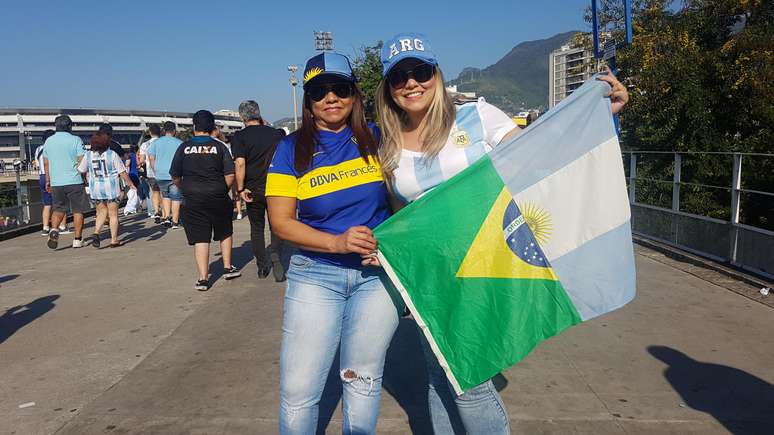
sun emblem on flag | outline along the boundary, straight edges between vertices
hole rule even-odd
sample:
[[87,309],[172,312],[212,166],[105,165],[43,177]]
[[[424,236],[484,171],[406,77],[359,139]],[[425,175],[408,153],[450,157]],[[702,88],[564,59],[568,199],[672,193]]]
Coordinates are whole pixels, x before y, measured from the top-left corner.
[[525,202],[518,205],[525,220],[536,239],[541,246],[545,246],[551,236],[553,229],[551,217],[549,213],[536,204],[529,202]]
[[306,72],[303,79],[305,84],[306,83],[323,72],[322,68],[317,67],[313,67],[315,68],[312,68]]

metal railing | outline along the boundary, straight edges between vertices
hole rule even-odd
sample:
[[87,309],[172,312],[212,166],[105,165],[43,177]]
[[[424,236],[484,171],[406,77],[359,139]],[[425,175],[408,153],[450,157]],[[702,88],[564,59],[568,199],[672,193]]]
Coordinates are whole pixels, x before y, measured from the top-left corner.
[[[718,261],[725,262],[769,278],[774,278],[774,231],[764,228],[759,224],[766,219],[756,219],[756,225],[746,224],[740,220],[743,210],[743,195],[754,196],[758,201],[747,201],[748,204],[757,204],[757,210],[768,210],[768,214],[774,216],[774,171],[758,175],[758,181],[764,180],[765,190],[743,188],[745,176],[743,162],[760,163],[760,159],[772,159],[765,168],[774,167],[774,154],[746,153],[698,152],[623,151],[624,163],[628,157],[627,178],[630,202],[632,210],[632,229],[634,234],[674,246]],[[717,174],[728,174],[728,184],[722,185],[688,181],[683,179],[684,158],[700,158],[706,162],[713,157],[730,160],[730,168],[722,162],[713,164],[714,179],[723,179]],[[685,189],[709,192],[706,209],[714,209],[716,216],[682,210],[681,206],[685,201]],[[653,173],[660,175],[671,175],[671,179],[652,177]],[[647,190],[646,194],[640,194],[640,190]],[[651,189],[642,189],[650,184]],[[754,178],[748,173],[746,178]],[[729,202],[723,204],[725,197]],[[642,166],[649,166],[646,171]]]

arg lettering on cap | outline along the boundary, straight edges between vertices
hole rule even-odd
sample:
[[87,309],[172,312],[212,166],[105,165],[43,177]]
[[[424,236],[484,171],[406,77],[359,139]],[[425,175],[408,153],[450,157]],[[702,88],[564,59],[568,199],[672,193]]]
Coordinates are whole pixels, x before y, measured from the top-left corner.
[[411,51],[425,51],[423,43],[421,39],[416,38],[414,39],[401,39],[398,41],[400,44],[400,48],[399,50],[396,43],[390,44],[390,59],[396,55],[402,52]]

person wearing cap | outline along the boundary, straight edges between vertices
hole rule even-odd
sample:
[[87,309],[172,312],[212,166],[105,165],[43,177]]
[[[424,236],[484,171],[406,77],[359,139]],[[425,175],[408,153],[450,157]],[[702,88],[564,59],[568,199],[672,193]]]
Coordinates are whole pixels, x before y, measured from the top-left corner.
[[212,132],[216,130],[214,114],[206,110],[200,110],[193,115],[194,137],[178,146],[170,164],[169,173],[173,183],[181,191],[186,203],[182,211],[185,222],[184,228],[189,246],[194,246],[194,257],[198,274],[194,287],[197,291],[206,291],[210,288],[209,275],[209,251],[211,239],[220,243],[224,279],[228,280],[240,277],[241,273],[231,262],[233,241],[232,204],[229,193],[234,180],[234,164],[230,153],[224,143],[211,137]]
[[371,252],[377,247],[371,230],[390,216],[388,197],[377,156],[378,129],[365,121],[362,95],[356,84],[349,60],[341,54],[324,52],[307,60],[303,78],[303,115],[301,128],[280,141],[268,171],[266,193],[270,222],[278,236],[299,246],[299,252],[292,256],[287,273],[287,288],[284,301],[283,332],[280,360],[280,409],[279,426],[281,434],[307,434],[316,432],[320,398],[334,357],[340,351],[340,378],[343,383],[343,433],[374,434],[379,410],[383,369],[386,352],[399,320],[399,310],[385,288],[386,277],[382,269],[361,265],[360,256]]
[[[385,177],[391,188],[393,207],[397,209],[409,203],[466,168],[495,147],[521,131],[504,112],[480,99],[475,102],[455,106],[444,86],[444,79],[436,57],[426,36],[416,33],[401,33],[384,43],[381,54],[384,76],[376,91],[376,108],[383,135],[379,155]],[[510,434],[508,415],[501,399],[491,380],[469,390],[460,396],[454,394],[440,365],[421,333],[423,349],[426,357],[429,381],[428,396],[432,427],[438,434],[455,433],[445,406],[455,404],[465,430],[469,434]],[[613,114],[617,112],[628,100],[626,89],[610,74],[601,78],[612,85]],[[363,260],[363,264],[379,264],[376,259],[366,256]]]

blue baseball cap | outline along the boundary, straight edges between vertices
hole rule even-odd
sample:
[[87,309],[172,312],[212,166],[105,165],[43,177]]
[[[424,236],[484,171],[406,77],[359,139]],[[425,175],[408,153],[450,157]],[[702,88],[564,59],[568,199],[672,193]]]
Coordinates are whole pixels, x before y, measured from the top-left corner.
[[423,34],[417,33],[400,33],[391,38],[384,43],[381,53],[381,60],[383,67],[383,72],[385,77],[395,65],[403,59],[414,58],[435,66],[438,65],[437,59],[431,48],[429,41]]
[[303,76],[303,87],[306,88],[309,83],[314,79],[323,75],[331,75],[346,79],[352,82],[356,81],[349,59],[344,55],[333,52],[323,52],[307,60]]

